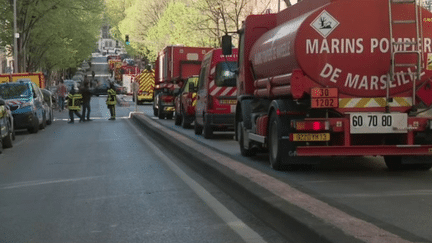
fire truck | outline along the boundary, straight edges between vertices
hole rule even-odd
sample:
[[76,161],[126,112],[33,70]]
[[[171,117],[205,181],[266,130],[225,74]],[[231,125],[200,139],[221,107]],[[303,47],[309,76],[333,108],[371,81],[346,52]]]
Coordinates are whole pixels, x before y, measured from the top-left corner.
[[232,54],[228,56],[222,54],[222,49],[214,49],[206,54],[202,63],[198,85],[196,110],[195,115],[195,134],[199,135],[203,133],[204,138],[212,138],[214,130],[225,131],[234,130],[234,116],[236,104],[237,87],[236,86],[235,72],[237,69],[237,49],[232,50]]
[[[270,164],[273,169],[280,169],[283,164],[291,165],[309,163],[326,156],[383,156],[389,170],[413,169],[428,170],[432,167],[432,119],[430,111],[432,100],[432,48],[432,14],[414,1],[392,0],[304,0],[276,14],[252,15],[247,17],[240,32],[237,83],[238,92],[235,119],[236,136],[242,156],[252,156],[258,151],[268,151]],[[222,45],[226,54],[230,53],[231,45],[229,36],[224,36]]]
[[[155,75],[154,70],[153,69],[144,69],[140,74],[136,75],[134,81],[138,90],[137,91],[137,99],[138,103],[147,102],[152,102],[154,98]],[[135,95],[132,100],[135,101]]]
[[0,77],[0,83],[9,82],[14,82],[19,79],[29,79],[33,82],[40,88],[45,88],[46,84],[45,83],[45,79],[43,73],[39,72],[37,73],[19,73],[5,74],[1,74]]
[[159,53],[155,65],[155,98],[153,104],[154,115],[161,119],[167,118],[168,119],[172,119],[175,108],[174,105],[174,93],[178,91],[187,78],[194,75],[198,75],[203,58],[206,53],[214,48],[200,47],[171,46],[167,46]]

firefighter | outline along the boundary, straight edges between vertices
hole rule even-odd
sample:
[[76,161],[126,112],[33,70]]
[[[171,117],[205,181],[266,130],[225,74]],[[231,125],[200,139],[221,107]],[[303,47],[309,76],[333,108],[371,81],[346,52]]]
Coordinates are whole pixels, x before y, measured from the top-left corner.
[[79,112],[81,109],[81,104],[82,96],[81,94],[77,94],[75,93],[75,89],[72,87],[70,92],[66,98],[68,101],[68,105],[70,121],[67,123],[73,124],[74,122],[74,113],[78,116],[80,120],[79,120],[81,123],[81,115]]
[[108,120],[115,120],[115,106],[117,102],[116,97],[116,92],[114,88],[114,84],[112,83],[110,83],[110,86],[108,90],[107,91],[108,97],[106,101],[107,106],[110,112],[111,118]]

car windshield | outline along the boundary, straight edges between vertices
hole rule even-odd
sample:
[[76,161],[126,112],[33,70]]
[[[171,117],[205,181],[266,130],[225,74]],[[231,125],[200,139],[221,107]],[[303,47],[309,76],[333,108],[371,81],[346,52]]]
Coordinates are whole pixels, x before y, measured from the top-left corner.
[[4,99],[11,99],[26,98],[30,97],[31,93],[29,92],[31,92],[27,85],[23,84],[16,84],[8,85],[10,84],[6,84],[4,85],[0,85],[0,97]]
[[221,62],[216,65],[216,75],[215,82],[216,80],[216,85],[220,87],[235,87],[236,85],[235,73],[234,72],[237,68],[237,62]]

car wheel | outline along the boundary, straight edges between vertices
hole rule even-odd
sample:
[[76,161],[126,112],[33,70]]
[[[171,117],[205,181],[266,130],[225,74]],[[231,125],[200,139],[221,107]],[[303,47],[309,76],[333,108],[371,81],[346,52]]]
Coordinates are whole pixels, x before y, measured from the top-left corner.
[[39,126],[38,122],[39,124],[37,117],[35,116],[34,122],[33,126],[28,128],[28,132],[31,133],[37,133],[39,130]]
[[46,114],[43,115],[43,120],[39,127],[41,130],[45,128],[47,124],[46,118]]
[[13,142],[12,144],[13,138],[13,131],[11,131],[11,128],[9,123],[7,128],[8,132],[8,133],[6,137],[5,138],[4,137],[2,142],[3,142],[2,146],[5,148],[12,148],[13,146]]
[[49,119],[48,119],[46,124],[49,125],[53,124],[52,123],[53,118],[52,115],[54,113],[51,112],[49,116]]

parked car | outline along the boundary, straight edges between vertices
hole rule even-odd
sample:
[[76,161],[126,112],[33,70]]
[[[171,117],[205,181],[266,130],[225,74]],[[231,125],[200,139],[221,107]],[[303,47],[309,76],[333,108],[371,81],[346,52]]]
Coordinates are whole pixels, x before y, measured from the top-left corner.
[[65,82],[64,83],[67,89],[67,92],[70,92],[73,87],[76,93],[77,91],[78,93],[78,85],[77,81],[68,79],[63,81]]
[[107,95],[107,91],[109,87],[108,84],[104,83],[102,83],[91,90],[93,95],[97,96],[102,95]]
[[14,119],[14,129],[27,129],[31,133],[37,133],[39,129],[45,128],[46,124],[46,117],[45,110],[43,106],[43,96],[41,91],[37,85],[28,79],[21,79],[13,82],[4,83],[0,84],[0,97],[5,100],[11,111]]
[[2,153],[2,149],[5,148],[9,148],[13,147],[13,142],[12,142],[15,138],[14,124],[12,115],[9,107],[3,99],[0,99],[0,153]]
[[117,94],[126,94],[127,92],[126,93],[126,88],[118,84],[114,84],[114,88]]
[[43,89],[41,90],[44,98],[44,105],[46,117],[47,120],[46,121],[47,125],[51,125],[54,118],[53,105],[54,107],[54,94],[50,91],[46,89]]

